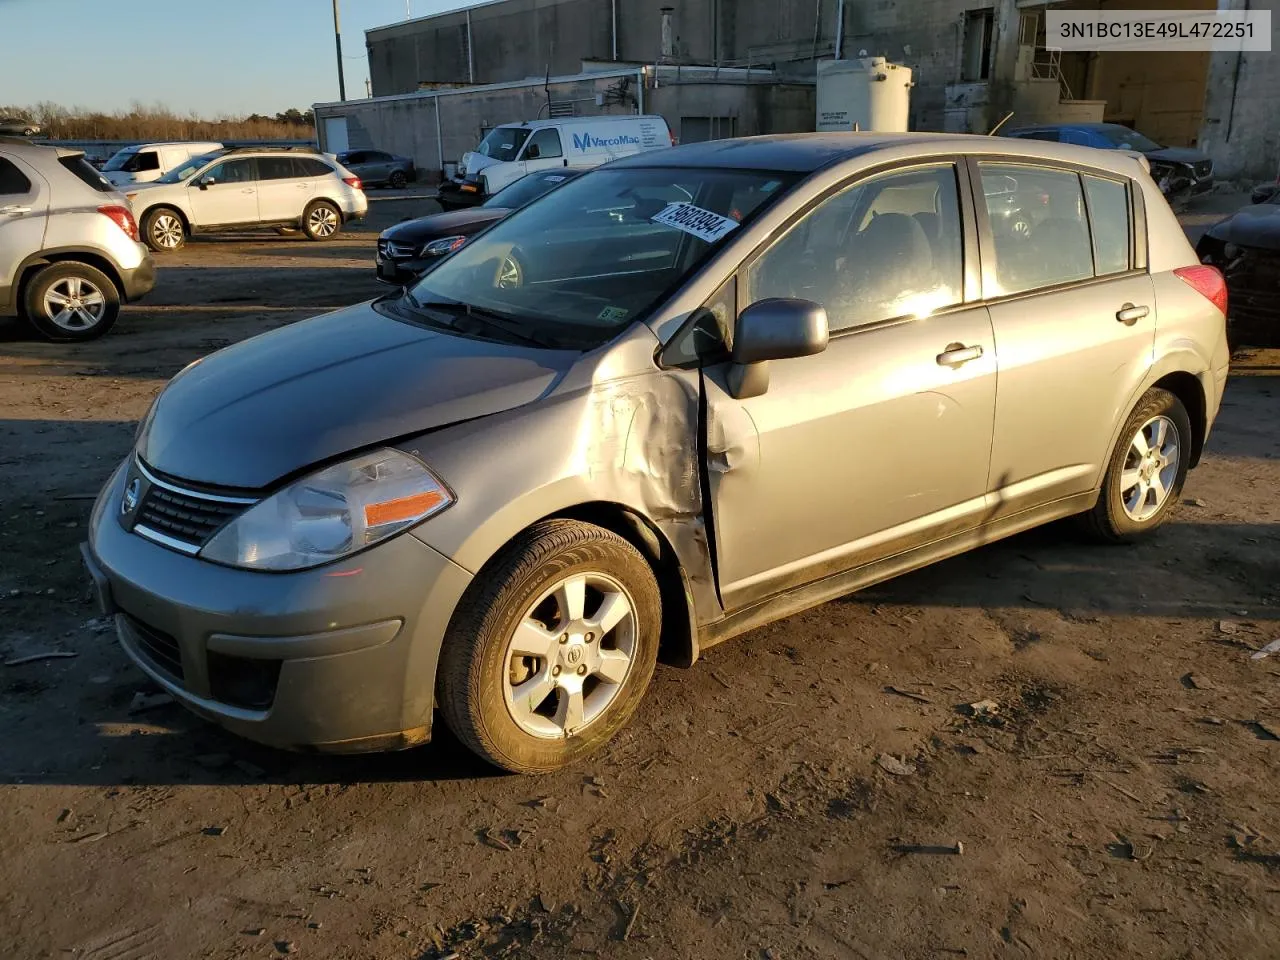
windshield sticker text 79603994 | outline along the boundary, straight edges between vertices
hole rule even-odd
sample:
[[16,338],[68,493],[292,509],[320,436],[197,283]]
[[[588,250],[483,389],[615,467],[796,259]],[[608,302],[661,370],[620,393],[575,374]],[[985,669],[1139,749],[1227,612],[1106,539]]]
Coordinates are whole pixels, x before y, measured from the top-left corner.
[[672,202],[651,218],[653,222],[663,224],[677,229],[710,243],[714,243],[739,226],[737,221],[702,208],[687,202]]

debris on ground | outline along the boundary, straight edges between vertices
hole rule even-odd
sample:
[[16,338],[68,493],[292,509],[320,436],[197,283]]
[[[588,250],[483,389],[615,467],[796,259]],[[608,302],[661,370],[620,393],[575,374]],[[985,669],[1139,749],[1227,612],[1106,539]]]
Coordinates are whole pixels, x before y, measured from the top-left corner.
[[1184,684],[1193,689],[1209,691],[1218,689],[1215,683],[1203,675],[1192,673],[1187,673],[1183,678]]
[[895,776],[906,776],[914,774],[917,770],[914,766],[890,754],[880,754],[875,761],[877,766],[886,772]]
[[201,833],[206,836],[216,837],[224,835],[227,830],[227,826],[218,825],[202,827]]
[[68,651],[45,651],[6,660],[4,664],[7,668],[51,659],[76,658],[79,653]]
[[884,688],[885,692],[890,693],[926,704],[931,704],[932,700],[927,697],[921,692],[917,692],[901,689],[895,686],[889,685]]
[[1227,635],[1236,635],[1239,631],[1239,626],[1235,622],[1226,620],[1218,620],[1216,627],[1218,632]]
[[174,698],[166,693],[147,694],[143,692],[139,692],[134,695],[128,709],[129,714],[136,714],[174,703]]
[[967,704],[966,709],[970,716],[979,717],[991,716],[997,714],[1001,708],[997,701],[987,699]]
[[1265,658],[1274,653],[1280,653],[1280,639],[1276,639],[1267,644],[1253,653],[1250,658],[1252,660],[1260,660]]

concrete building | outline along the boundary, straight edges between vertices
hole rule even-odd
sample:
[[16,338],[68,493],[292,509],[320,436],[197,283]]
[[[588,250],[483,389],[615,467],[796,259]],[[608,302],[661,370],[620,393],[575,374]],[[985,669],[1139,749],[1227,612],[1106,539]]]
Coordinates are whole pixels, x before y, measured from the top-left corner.
[[913,68],[911,128],[984,133],[1012,111],[1009,125],[1106,119],[1128,124],[1169,145],[1200,145],[1214,157],[1221,176],[1262,179],[1276,176],[1280,130],[1269,121],[1270,101],[1280,90],[1280,64],[1271,53],[1063,53],[1047,48],[1043,16],[1050,7],[1076,10],[1258,8],[1258,0],[1085,0],[1052,3],[1007,0],[651,0],[496,0],[469,8],[374,29],[366,33],[373,99],[316,106],[322,142],[378,147],[412,155],[425,170],[439,170],[475,143],[494,124],[543,116],[643,110],[662,113],[681,141],[813,128],[815,62],[824,58],[879,55]]

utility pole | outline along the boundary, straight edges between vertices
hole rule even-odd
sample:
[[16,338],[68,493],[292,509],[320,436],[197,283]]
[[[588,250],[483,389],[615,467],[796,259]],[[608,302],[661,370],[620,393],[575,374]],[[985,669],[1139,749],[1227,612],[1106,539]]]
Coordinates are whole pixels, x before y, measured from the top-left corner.
[[340,101],[346,101],[345,88],[339,18],[339,0],[333,0],[333,15],[337,61]]

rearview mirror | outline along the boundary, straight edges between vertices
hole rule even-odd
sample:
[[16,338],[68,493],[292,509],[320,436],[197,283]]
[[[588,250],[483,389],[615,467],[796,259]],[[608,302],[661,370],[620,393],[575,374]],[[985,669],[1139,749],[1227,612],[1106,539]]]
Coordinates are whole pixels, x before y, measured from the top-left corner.
[[770,298],[754,302],[739,314],[735,328],[728,384],[732,396],[742,399],[760,395],[767,391],[769,382],[768,361],[808,356],[825,351],[829,340],[828,318],[824,307],[812,301],[788,298]]

